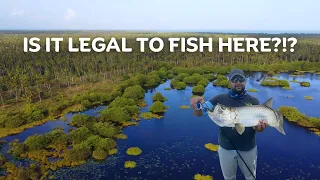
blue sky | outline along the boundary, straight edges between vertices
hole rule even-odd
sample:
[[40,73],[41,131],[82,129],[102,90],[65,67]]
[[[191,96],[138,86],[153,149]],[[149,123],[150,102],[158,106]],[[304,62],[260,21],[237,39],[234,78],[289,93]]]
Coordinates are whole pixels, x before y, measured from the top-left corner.
[[247,31],[277,31],[300,32],[320,32],[320,0],[213,0],[111,0],[56,0],[52,1],[20,0],[0,0],[0,30],[35,30],[64,30],[71,29],[94,30],[170,30],[174,31],[185,30],[197,30],[204,31],[209,30],[236,31],[240,30]]

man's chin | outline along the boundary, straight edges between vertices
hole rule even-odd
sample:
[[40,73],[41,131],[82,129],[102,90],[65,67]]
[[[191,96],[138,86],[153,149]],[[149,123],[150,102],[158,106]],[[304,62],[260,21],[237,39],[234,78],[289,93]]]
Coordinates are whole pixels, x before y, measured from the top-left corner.
[[236,88],[237,93],[238,92],[242,92],[243,90],[243,88]]

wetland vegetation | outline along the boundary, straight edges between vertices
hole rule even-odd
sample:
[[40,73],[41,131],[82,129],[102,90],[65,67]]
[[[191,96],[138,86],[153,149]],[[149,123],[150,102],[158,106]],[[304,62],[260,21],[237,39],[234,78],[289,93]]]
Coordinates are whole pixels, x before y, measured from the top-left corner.
[[[25,166],[18,166],[5,156],[0,153],[0,167],[4,169],[6,177],[38,179],[48,177],[49,173],[63,167],[74,167],[84,164],[90,159],[98,161],[103,161],[117,154],[117,140],[123,140],[129,137],[122,132],[125,127],[138,125],[140,118],[147,119],[162,118],[170,106],[165,105],[168,98],[158,91],[152,97],[153,102],[149,105],[148,112],[141,112],[142,109],[148,105],[145,101],[145,93],[171,78],[170,87],[165,87],[164,90],[185,90],[191,86],[193,95],[203,95],[208,84],[225,88],[229,87],[226,75],[232,68],[237,67],[249,72],[263,72],[270,77],[262,79],[261,86],[279,86],[287,89],[291,88],[288,80],[274,78],[279,72],[290,72],[294,75],[300,75],[306,73],[297,71],[311,71],[315,74],[320,72],[320,50],[317,38],[313,39],[305,38],[300,40],[294,53],[285,53],[281,52],[269,54],[249,53],[180,53],[170,53],[166,51],[159,53],[148,52],[144,53],[136,52],[130,54],[118,53],[91,53],[85,54],[77,53],[71,54],[67,52],[51,53],[40,52],[39,54],[23,53],[18,48],[21,43],[22,35],[1,35],[0,50],[1,67],[0,76],[0,100],[1,105],[0,114],[0,138],[20,133],[27,129],[44,124],[49,121],[57,119],[71,112],[79,112],[103,105],[107,105],[105,109],[101,110],[101,115],[97,117],[80,114],[75,114],[68,124],[72,127],[69,133],[60,128],[55,128],[49,132],[29,136],[23,141],[15,141],[10,143],[9,153],[16,159],[27,159],[35,162]],[[320,130],[319,117],[308,117],[292,107],[279,107],[287,120],[309,128],[315,132]],[[128,148],[127,153],[131,155],[138,155],[143,151],[138,147]],[[128,161],[123,165],[127,168],[132,168],[136,166],[136,162]],[[216,150],[216,146],[209,143],[204,146],[212,150]],[[132,47],[137,46],[130,34],[129,42]],[[311,87],[309,82],[301,81],[300,86]],[[190,106],[180,106],[182,110]],[[253,89],[248,92],[258,92]],[[194,177],[200,178],[201,174]]]

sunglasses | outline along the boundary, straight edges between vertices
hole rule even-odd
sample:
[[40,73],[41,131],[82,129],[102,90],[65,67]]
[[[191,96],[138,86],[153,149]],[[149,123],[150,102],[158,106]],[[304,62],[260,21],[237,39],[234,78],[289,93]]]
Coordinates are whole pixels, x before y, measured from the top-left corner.
[[240,76],[235,76],[237,77],[233,77],[231,80],[232,83],[235,83],[239,81],[241,83],[246,81],[246,79],[244,77]]

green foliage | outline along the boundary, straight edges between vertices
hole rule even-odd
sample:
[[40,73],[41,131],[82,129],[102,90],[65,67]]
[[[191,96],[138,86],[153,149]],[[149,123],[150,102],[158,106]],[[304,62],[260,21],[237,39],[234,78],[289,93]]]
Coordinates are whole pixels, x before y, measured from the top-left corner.
[[226,88],[230,88],[230,84],[228,80],[224,80],[220,81],[216,80],[217,81],[213,82],[213,85],[216,86],[220,86]]
[[199,74],[196,73],[191,76],[186,77],[183,79],[183,83],[184,82],[187,84],[196,84],[200,81],[202,80],[207,81],[207,79],[206,79],[202,76]]
[[154,114],[151,112],[145,112],[141,113],[140,117],[146,119],[147,120],[155,118],[159,119],[163,116],[156,115],[158,114]]
[[139,109],[137,105],[137,101],[134,100],[134,99],[122,97],[118,97],[116,98],[110,103],[108,107],[110,108],[112,107],[121,108],[125,109],[128,113],[132,115],[134,114],[138,114],[140,110]]
[[93,120],[94,119],[90,116],[88,116],[84,114],[77,114],[73,116],[70,123],[73,126],[79,127],[84,125],[89,122]]
[[278,80],[270,79],[266,79],[262,81],[261,84],[263,86],[269,86],[274,87],[278,86],[283,87],[290,87],[290,85],[288,81],[286,80]]
[[163,102],[169,100],[163,96],[160,92],[156,92],[154,96],[152,97],[153,101],[159,101]]
[[227,77],[224,76],[220,74],[218,74],[217,78],[213,83],[214,86],[220,86],[226,88],[230,88],[230,84]]
[[194,176],[194,180],[213,180],[213,177],[209,175],[205,175],[197,174]]
[[179,109],[189,109],[190,107],[191,106],[183,105],[179,107],[181,108]]
[[113,155],[117,153],[118,152],[116,148],[112,148],[114,149],[110,149],[108,152],[108,155]]
[[164,88],[164,90],[173,90],[170,88]]
[[25,124],[25,120],[23,119],[17,114],[18,115],[10,116],[10,118],[5,120],[5,127],[8,128],[16,128],[24,124]]
[[195,86],[194,86],[192,90],[193,93],[204,93],[205,89],[203,86],[199,85]]
[[145,91],[140,85],[137,85],[133,86],[126,88],[124,92],[123,97],[130,98],[134,99],[135,100],[143,99],[144,97]]
[[126,161],[124,165],[125,168],[135,168],[136,166],[136,162],[132,161]]
[[207,74],[203,75],[203,77],[210,81],[212,81],[216,80],[217,77],[215,76],[211,73],[209,74]]
[[4,157],[6,156],[3,156],[0,152],[0,167],[4,165],[7,161],[8,160]]
[[320,118],[313,117],[309,117],[308,120],[313,126],[319,129],[320,129]]
[[248,92],[258,92],[258,90],[254,89],[250,88],[252,89],[248,89]]
[[166,108],[167,109],[162,102],[158,101],[155,101],[151,106],[149,109],[149,111],[153,112],[154,113],[159,113],[166,112]]
[[280,111],[284,116],[287,120],[294,122],[298,122],[304,120],[308,119],[307,118],[304,114],[300,113],[295,107],[285,106],[281,106],[279,109]]
[[282,87],[282,89],[288,90],[292,90],[292,88],[290,87]]
[[97,160],[102,160],[106,159],[108,154],[107,153],[107,152],[101,149],[96,149],[98,150],[94,150],[92,154],[92,157]]
[[32,135],[34,136],[29,136],[24,142],[24,144],[29,148],[27,149],[31,151],[35,150],[38,150],[46,147],[49,143],[48,139],[43,135]]
[[70,132],[70,138],[74,144],[75,144],[82,142],[85,138],[86,140],[91,134],[90,130],[86,127],[79,127],[81,128],[77,128],[77,129]]
[[131,118],[131,117],[128,111],[123,108],[119,107],[110,107],[112,108],[107,108],[100,114],[102,114],[105,121],[112,121],[120,123],[123,122],[129,121]]
[[266,74],[273,76],[277,74],[273,71],[268,71],[268,73]]
[[98,123],[94,123],[93,126],[93,131],[99,134],[100,136],[105,137],[112,137],[120,133],[120,130],[115,127],[114,127],[107,123],[103,123],[99,122]]
[[26,108],[21,118],[25,120],[24,121],[27,123],[30,123],[36,121],[44,119],[48,114],[48,110],[47,109],[39,108],[41,107],[31,106],[30,108]]
[[186,84],[185,83],[174,79],[175,80],[172,80],[170,84],[172,88],[176,89],[181,90],[186,88]]
[[197,84],[197,86],[201,86],[206,87],[208,84],[208,82],[204,80],[200,80]]
[[131,155],[136,156],[141,154],[142,152],[142,150],[138,147],[131,147],[127,149],[126,153],[129,155]]
[[190,75],[186,73],[181,73],[179,74],[174,78],[179,81],[184,81],[182,80]]
[[303,97],[307,100],[313,100],[313,97],[311,96],[305,96]]
[[117,134],[115,137],[118,139],[127,139],[129,137],[125,134]]
[[90,157],[92,152],[91,151],[88,147],[80,146],[82,147],[78,146],[80,147],[74,147],[74,148],[67,151],[66,159],[68,160],[77,162],[78,161],[86,160]]
[[310,82],[302,81],[304,82],[300,82],[300,85],[304,87],[309,87],[310,86]]
[[27,146],[25,144],[21,143],[16,146],[14,148],[13,146],[12,153],[15,157],[20,157],[21,154],[26,152],[27,150]]
[[216,81],[220,81],[227,80],[229,79],[225,76],[220,74],[218,74]]
[[149,74],[144,84],[144,86],[149,87],[154,87],[158,85],[161,81],[161,78],[157,75],[159,74]]

